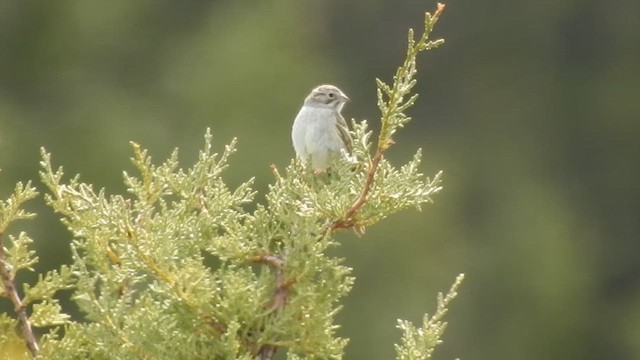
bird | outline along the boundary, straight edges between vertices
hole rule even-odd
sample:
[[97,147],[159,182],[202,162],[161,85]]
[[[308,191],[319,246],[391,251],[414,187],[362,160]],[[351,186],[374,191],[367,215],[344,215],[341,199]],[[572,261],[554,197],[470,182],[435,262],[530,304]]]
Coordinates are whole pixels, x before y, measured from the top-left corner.
[[314,88],[305,100],[293,123],[291,135],[294,149],[298,158],[305,164],[309,162],[316,175],[326,171],[330,164],[332,157],[344,150],[350,154],[352,150],[352,140],[347,123],[341,114],[343,107],[350,100],[338,87],[331,85],[321,85]]

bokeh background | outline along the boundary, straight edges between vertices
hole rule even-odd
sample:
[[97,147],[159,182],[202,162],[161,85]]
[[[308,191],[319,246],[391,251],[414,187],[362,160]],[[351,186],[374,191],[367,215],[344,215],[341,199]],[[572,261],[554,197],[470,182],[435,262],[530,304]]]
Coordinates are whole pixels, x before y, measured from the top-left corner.
[[[389,156],[397,165],[406,162],[418,147],[424,148],[424,174],[445,170],[445,190],[423,212],[405,211],[368,230],[362,240],[346,233],[339,235],[344,245],[336,251],[353,268],[358,280],[339,317],[340,335],[351,338],[346,359],[391,359],[400,333],[394,328],[398,317],[419,322],[424,311],[433,311],[437,291],[446,290],[459,272],[468,276],[449,314],[450,323],[436,359],[640,359],[640,201],[638,182],[640,171],[640,1],[611,0],[467,1],[451,0],[433,35],[446,38],[445,46],[420,57],[417,91],[422,95],[410,113],[414,119],[399,135]],[[304,97],[315,84],[338,84],[352,99],[344,115],[377,123],[374,77],[389,81],[404,55],[407,27],[421,28],[424,11],[435,9],[435,2],[378,0],[358,1],[111,1],[107,2],[3,0],[0,6],[0,195],[5,198],[17,180],[38,179],[39,148],[44,145],[65,170],[114,193],[123,193],[121,171],[130,169],[130,139],[148,148],[158,162],[179,146],[185,167],[195,160],[206,127],[211,127],[219,150],[235,136],[240,146],[225,177],[233,185],[256,175],[256,188],[262,192],[272,180],[268,165],[284,166],[291,159],[290,126]],[[21,224],[35,239],[41,259],[38,270],[49,269],[69,260],[69,235],[41,199],[31,207],[40,213],[36,222]]]

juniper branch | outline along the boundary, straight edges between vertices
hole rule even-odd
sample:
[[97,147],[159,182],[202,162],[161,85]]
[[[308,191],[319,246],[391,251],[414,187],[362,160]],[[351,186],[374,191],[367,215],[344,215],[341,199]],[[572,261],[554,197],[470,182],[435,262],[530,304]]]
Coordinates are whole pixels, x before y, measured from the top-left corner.
[[25,303],[18,293],[15,282],[15,274],[21,268],[28,267],[37,261],[36,258],[29,259],[30,252],[25,253],[25,258],[14,259],[17,263],[14,264],[8,261],[7,250],[3,241],[5,231],[11,222],[16,220],[33,218],[35,214],[24,211],[21,207],[22,203],[33,198],[38,194],[28,181],[25,187],[22,183],[18,183],[13,193],[7,201],[0,201],[0,281],[4,290],[0,295],[9,299],[14,307],[21,332],[21,336],[30,352],[35,357],[39,351],[39,346],[32,329],[32,325],[28,315]]
[[35,357],[39,351],[39,346],[33,332],[29,318],[25,307],[17,291],[15,284],[15,279],[11,274],[11,266],[7,263],[4,245],[2,241],[3,233],[0,233],[0,276],[4,289],[5,289],[3,294],[10,300],[14,307],[14,311],[16,312],[22,337],[31,354]]
[[424,30],[419,40],[415,42],[413,29],[409,29],[407,54],[403,65],[399,67],[393,79],[393,84],[391,88],[379,79],[376,79],[377,87],[378,105],[381,111],[381,130],[378,138],[376,151],[371,161],[364,185],[359,195],[351,206],[340,219],[333,222],[327,231],[331,232],[337,229],[358,226],[356,215],[365,203],[371,190],[381,161],[388,148],[394,144],[392,137],[398,127],[402,126],[411,119],[404,114],[405,110],[412,106],[417,98],[417,93],[404,102],[404,97],[408,95],[417,81],[413,78],[417,72],[416,67],[416,58],[419,52],[434,48],[444,43],[443,39],[429,41],[429,36],[445,7],[443,3],[438,3],[436,11],[432,16],[428,11],[425,15],[425,25]]

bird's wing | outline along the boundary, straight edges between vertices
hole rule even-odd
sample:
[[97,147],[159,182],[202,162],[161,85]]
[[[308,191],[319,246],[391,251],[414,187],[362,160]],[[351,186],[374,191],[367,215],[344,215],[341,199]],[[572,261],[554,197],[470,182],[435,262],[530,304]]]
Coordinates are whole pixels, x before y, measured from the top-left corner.
[[347,123],[340,113],[338,114],[336,123],[339,135],[347,150],[350,154],[352,151],[352,140]]

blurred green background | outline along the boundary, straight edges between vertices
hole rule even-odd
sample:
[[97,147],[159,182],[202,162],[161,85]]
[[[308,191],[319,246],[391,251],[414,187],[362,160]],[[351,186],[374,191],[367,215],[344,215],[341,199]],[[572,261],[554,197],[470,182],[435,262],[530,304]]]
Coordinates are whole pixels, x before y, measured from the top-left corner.
[[[390,359],[400,333],[394,328],[398,317],[420,322],[423,312],[434,310],[436,291],[446,290],[460,271],[468,275],[457,300],[452,305],[444,344],[436,352],[437,359],[640,359],[640,197],[637,183],[640,172],[640,34],[638,1],[471,1],[451,0],[433,35],[447,39],[445,46],[420,57],[417,90],[422,96],[410,113],[415,120],[400,132],[389,156],[397,165],[406,162],[418,147],[424,148],[424,174],[445,170],[445,190],[423,212],[405,211],[368,230],[363,240],[346,233],[338,234],[343,245],[337,252],[354,270],[358,280],[339,317],[340,335],[351,338],[346,359]],[[5,198],[16,181],[38,178],[39,146],[45,146],[68,174],[81,173],[84,180],[123,193],[121,171],[130,169],[130,139],[148,148],[158,162],[179,146],[184,166],[194,161],[206,127],[212,127],[218,150],[236,136],[240,140],[226,177],[232,186],[255,175],[261,192],[272,180],[268,165],[284,166],[293,157],[289,129],[303,99],[313,86],[323,83],[336,84],[353,99],[343,114],[377,123],[374,77],[389,81],[404,55],[407,27],[421,28],[424,11],[435,9],[435,2],[378,0],[358,1],[108,1],[0,1],[0,196]],[[35,239],[41,260],[38,270],[49,269],[69,260],[69,235],[41,199],[31,207],[41,214],[36,222],[21,224]]]

